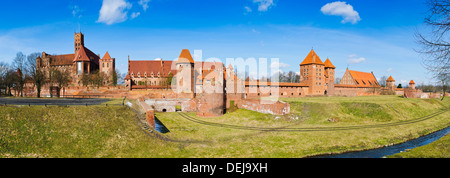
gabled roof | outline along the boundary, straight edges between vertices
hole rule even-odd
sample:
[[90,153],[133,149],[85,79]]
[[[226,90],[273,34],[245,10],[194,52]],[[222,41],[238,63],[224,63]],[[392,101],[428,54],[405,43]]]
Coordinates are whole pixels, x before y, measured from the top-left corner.
[[380,85],[378,83],[378,82],[373,74],[373,73],[362,72],[358,71],[348,70],[350,73],[350,74],[355,81],[357,86],[360,87],[380,87]]
[[194,63],[194,61],[188,49],[183,49],[178,59],[177,63]]
[[318,55],[316,54],[314,50],[311,50],[310,52],[303,61],[300,65],[315,64],[324,65],[324,64],[320,59]]
[[100,57],[87,48],[83,46],[75,53],[75,55],[73,61],[74,62],[81,62],[79,61],[88,62],[92,62],[98,65]]
[[391,75],[386,81],[390,81],[388,82],[392,81],[395,81],[392,77]]
[[327,58],[325,62],[324,61],[325,68],[331,68],[335,69],[336,68],[331,62],[328,58]]
[[410,84],[414,84],[416,83],[412,80],[408,83]]
[[63,55],[48,55],[48,56],[51,60],[52,61],[50,65],[72,65],[74,60],[75,54],[65,54]]
[[153,72],[154,76],[156,77],[159,72],[161,77],[165,77],[169,75],[171,72],[174,76],[177,72],[177,71],[174,65],[172,69],[172,65],[174,61],[153,60],[144,60],[140,61],[129,61],[129,73],[127,74],[131,75],[132,72],[136,78],[138,73],[140,73],[141,77],[144,77],[145,73],[147,73],[147,76],[150,77],[152,72]]
[[86,48],[82,47],[75,53],[75,59],[74,57],[73,62],[81,62],[79,61],[89,62],[90,60],[86,53],[85,49]]

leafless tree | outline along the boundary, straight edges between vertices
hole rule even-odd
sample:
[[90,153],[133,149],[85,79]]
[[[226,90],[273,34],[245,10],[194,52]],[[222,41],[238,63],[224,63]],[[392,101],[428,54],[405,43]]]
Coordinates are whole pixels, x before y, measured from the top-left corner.
[[37,92],[37,96],[39,99],[42,86],[47,82],[44,71],[37,69],[36,58],[41,55],[38,53],[33,53],[28,56],[27,57],[26,65],[27,67],[26,69],[29,76],[29,80],[31,80],[34,84],[36,86]]
[[25,78],[24,68],[26,65],[26,54],[25,56],[22,52],[18,52],[12,63],[13,69],[11,70],[16,70],[17,72],[16,74],[19,76],[15,77],[15,84],[16,92],[17,90],[22,98],[23,96],[23,89],[25,82]]
[[[429,11],[425,19],[425,23],[429,29],[429,33],[421,33],[417,32],[415,36],[417,40],[417,42],[421,45],[421,49],[417,50],[416,51],[424,55],[423,61],[422,62],[424,66],[433,76],[437,80],[444,86],[447,86],[449,81],[448,77],[450,76],[450,37],[449,33],[450,29],[450,1],[446,0],[427,0],[427,4],[429,7]],[[445,96],[445,87],[443,87],[443,96],[441,100],[443,100]]]
[[386,81],[388,77],[386,76],[382,76],[378,82],[379,83],[381,87],[386,87]]
[[64,70],[59,70],[55,69],[53,72],[53,77],[54,81],[57,85],[57,96],[59,99],[60,95],[61,88],[67,86],[70,82],[70,73],[68,71]]

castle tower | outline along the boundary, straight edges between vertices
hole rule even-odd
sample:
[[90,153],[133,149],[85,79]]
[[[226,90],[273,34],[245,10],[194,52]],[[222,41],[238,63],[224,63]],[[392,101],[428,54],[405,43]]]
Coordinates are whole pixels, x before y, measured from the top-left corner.
[[415,83],[412,79],[409,83],[409,88],[414,89],[415,89]]
[[327,82],[324,73],[325,75],[325,67],[324,63],[320,60],[319,56],[316,54],[314,50],[311,50],[310,52],[300,65],[300,83],[306,84],[309,86],[308,93],[310,95],[323,95],[325,92],[325,86]]
[[111,58],[111,57],[107,51],[103,58],[99,60],[99,70],[105,74],[106,74],[108,80],[106,82],[105,80],[105,85],[112,84],[113,74],[115,71],[115,58]]
[[395,90],[395,81],[392,77],[391,75],[386,81],[386,86],[388,89]]
[[75,33],[74,36],[75,41],[74,42],[75,54],[83,45],[84,47],[84,33],[83,35],[80,31],[80,33]]
[[183,49],[177,61],[176,62],[177,69],[178,71],[176,75],[177,83],[177,93],[192,93],[194,98],[195,96],[195,83],[194,76],[195,78],[194,71],[194,61],[188,49]]
[[326,83],[325,85],[326,87],[326,93],[327,95],[331,95],[334,94],[335,75],[335,68],[336,68],[331,62],[328,57],[324,63]]

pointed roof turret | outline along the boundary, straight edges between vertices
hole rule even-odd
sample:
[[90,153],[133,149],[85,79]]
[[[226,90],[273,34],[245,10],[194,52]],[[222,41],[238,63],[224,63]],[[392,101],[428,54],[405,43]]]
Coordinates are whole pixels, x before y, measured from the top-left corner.
[[178,59],[177,63],[194,63],[194,61],[188,49],[183,49]]
[[107,51],[106,53],[102,59],[111,59],[111,57],[109,53]]
[[335,69],[336,68],[331,62],[328,57],[324,63],[326,69],[327,68],[331,68]]
[[386,81],[390,82],[391,81],[395,81],[392,77],[391,75]]
[[315,64],[324,65],[324,64],[319,57],[315,52],[312,48],[312,50],[310,52],[300,65]]
[[414,84],[416,83],[412,80],[408,83],[410,84]]

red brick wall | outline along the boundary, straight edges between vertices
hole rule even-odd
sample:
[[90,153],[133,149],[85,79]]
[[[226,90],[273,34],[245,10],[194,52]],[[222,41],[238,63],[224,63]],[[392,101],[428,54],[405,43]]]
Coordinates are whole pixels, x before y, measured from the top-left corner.
[[151,127],[155,128],[155,123],[154,110],[150,110],[146,111],[146,116],[147,122]]
[[237,108],[242,108],[263,113],[278,115],[282,115],[289,114],[290,112],[290,105],[287,103],[277,101],[259,100],[255,99],[247,99],[243,100],[236,101]]

